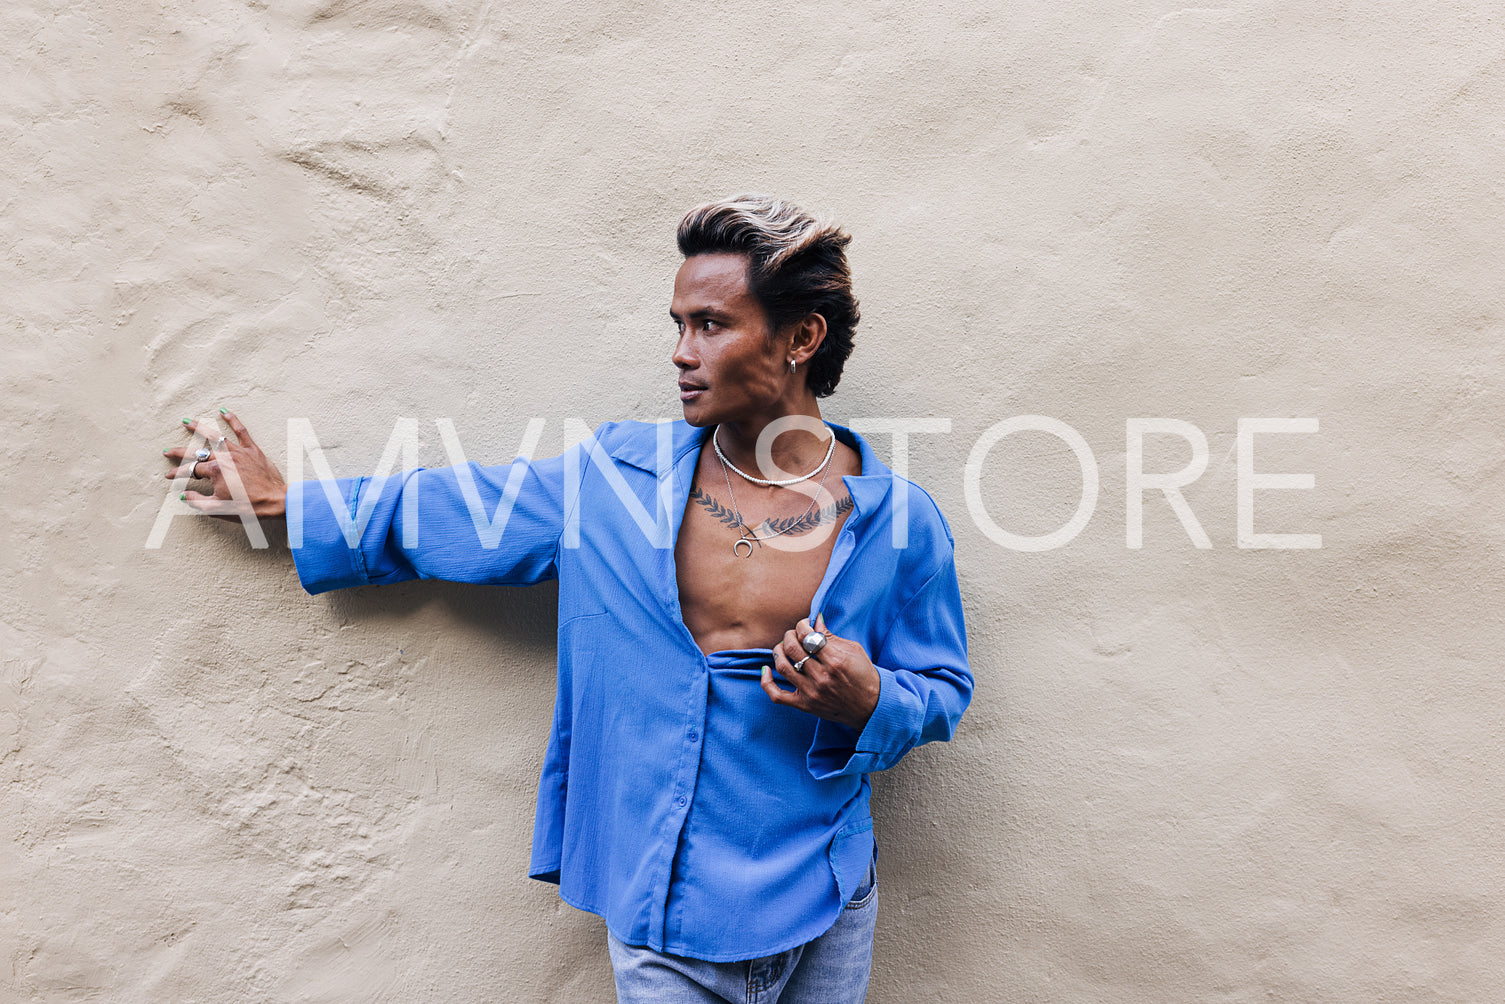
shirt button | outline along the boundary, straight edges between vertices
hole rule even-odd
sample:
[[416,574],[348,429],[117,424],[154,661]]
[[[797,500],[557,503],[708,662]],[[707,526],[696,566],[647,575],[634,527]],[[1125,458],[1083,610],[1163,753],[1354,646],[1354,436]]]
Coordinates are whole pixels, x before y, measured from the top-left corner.
[[683,795],[676,797],[676,804],[680,807],[684,807],[686,804],[686,799]]
[[695,730],[691,730],[688,734],[688,740],[693,743],[697,741],[699,737],[697,732]]

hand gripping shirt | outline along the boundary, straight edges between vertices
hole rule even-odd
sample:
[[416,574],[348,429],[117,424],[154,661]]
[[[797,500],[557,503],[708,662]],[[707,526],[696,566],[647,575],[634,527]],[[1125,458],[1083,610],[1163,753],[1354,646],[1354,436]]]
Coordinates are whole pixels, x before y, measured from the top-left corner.
[[759,685],[761,665],[772,663],[768,648],[703,654],[681,618],[673,548],[707,430],[678,423],[610,423],[561,457],[490,467],[476,465],[293,485],[288,492],[289,531],[300,581],[309,592],[419,578],[516,585],[559,579],[557,701],[538,793],[530,876],[557,884],[564,901],[601,916],[621,941],[716,963],[767,956],[807,942],[827,931],[863,878],[874,847],[867,772],[889,768],[918,743],[950,739],[973,690],[950,530],[928,494],[890,471],[859,436],[834,425],[839,438],[860,452],[862,474],[843,478],[854,502],[811,605],[835,635],[860,642],[879,671],[881,696],[868,724],[859,731],[770,701]]

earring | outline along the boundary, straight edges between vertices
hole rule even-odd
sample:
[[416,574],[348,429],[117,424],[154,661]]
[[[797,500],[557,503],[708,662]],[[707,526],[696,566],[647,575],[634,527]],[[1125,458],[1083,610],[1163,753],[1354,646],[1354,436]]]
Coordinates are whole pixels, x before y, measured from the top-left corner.
[[797,368],[797,363],[792,357],[789,361],[789,365],[791,374],[795,373]]

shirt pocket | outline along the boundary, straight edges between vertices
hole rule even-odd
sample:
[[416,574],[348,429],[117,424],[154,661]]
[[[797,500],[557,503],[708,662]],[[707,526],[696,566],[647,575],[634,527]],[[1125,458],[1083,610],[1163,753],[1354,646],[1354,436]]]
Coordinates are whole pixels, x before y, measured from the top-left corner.
[[831,842],[829,850],[829,862],[838,888],[840,900],[844,905],[850,902],[868,875],[872,863],[874,848],[873,822],[870,816],[847,824],[837,831]]

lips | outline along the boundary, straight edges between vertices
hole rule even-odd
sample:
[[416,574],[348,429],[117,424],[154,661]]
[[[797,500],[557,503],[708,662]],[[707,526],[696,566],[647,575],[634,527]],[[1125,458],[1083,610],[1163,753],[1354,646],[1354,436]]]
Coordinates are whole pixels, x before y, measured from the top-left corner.
[[680,381],[678,385],[682,402],[688,402],[696,399],[706,390],[706,386]]

